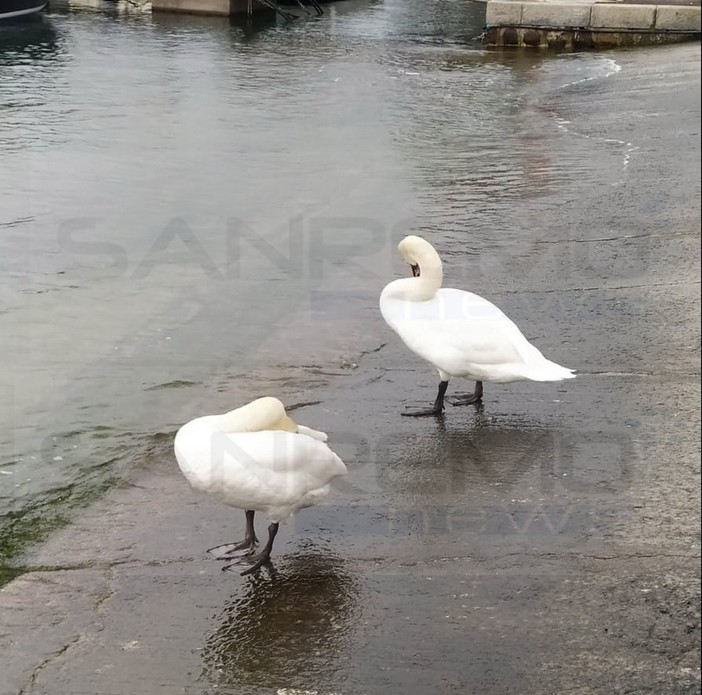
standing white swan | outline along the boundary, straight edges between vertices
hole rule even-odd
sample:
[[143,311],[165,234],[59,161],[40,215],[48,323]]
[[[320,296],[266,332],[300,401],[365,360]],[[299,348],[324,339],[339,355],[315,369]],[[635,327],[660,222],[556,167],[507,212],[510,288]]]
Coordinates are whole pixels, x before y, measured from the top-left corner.
[[384,288],[380,297],[380,310],[384,319],[412,351],[432,364],[439,371],[440,381],[437,398],[432,408],[402,414],[412,416],[440,415],[443,411],[445,395],[450,377],[465,377],[476,381],[475,391],[452,402],[455,406],[479,403],[483,394],[483,381],[504,383],[522,380],[555,381],[575,377],[574,371],[547,360],[537,348],[528,342],[517,326],[497,307],[487,300],[475,294],[457,289],[441,288],[443,276],[441,259],[433,247],[424,239],[414,235],[403,238],[398,247],[399,253],[411,266],[413,277],[395,280]]
[[[228,505],[245,510],[246,528],[244,540],[210,549],[219,559],[236,560],[225,568],[244,563],[252,565],[242,575],[252,573],[269,560],[274,540],[281,522],[299,509],[317,504],[329,494],[329,481],[347,473],[346,465],[325,443],[327,435],[295,423],[287,414],[280,400],[266,396],[225,414],[200,417],[185,424],[177,432],[174,443],[175,456],[183,474],[193,488],[211,495]],[[265,512],[270,520],[267,543],[259,554],[254,555],[257,539],[254,529],[254,515],[256,511]]]

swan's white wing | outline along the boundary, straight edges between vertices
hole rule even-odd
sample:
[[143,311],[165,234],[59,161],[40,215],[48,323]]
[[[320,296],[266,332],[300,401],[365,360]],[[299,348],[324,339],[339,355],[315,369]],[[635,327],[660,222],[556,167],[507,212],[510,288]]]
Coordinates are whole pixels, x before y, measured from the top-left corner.
[[542,353],[526,339],[517,325],[502,312],[497,306],[480,296],[472,293],[454,289],[441,289],[436,295],[450,321],[455,321],[462,328],[458,331],[452,331],[445,323],[445,332],[451,334],[456,345],[464,350],[470,347],[478,352],[482,356],[480,362],[491,364],[522,361],[526,363],[544,360]]
[[271,508],[293,507],[309,493],[325,486],[335,477],[346,474],[347,470],[343,462],[326,444],[313,438],[279,430],[232,434],[219,431],[204,423],[192,422],[182,428],[176,436],[175,446],[176,456],[182,471],[193,487],[208,492],[230,505],[246,509],[267,510]]
[[315,430],[306,426],[297,424],[297,430],[299,434],[309,437],[322,442],[326,442],[328,438],[327,434],[324,432]]
[[424,302],[392,300],[385,303],[383,315],[388,323],[402,338],[408,347],[440,369],[451,375],[471,374],[477,377],[500,378],[496,372],[506,365],[514,365],[538,363],[545,360],[540,351],[528,342],[519,329],[499,308],[487,300],[475,294],[454,289],[440,289],[432,299]]

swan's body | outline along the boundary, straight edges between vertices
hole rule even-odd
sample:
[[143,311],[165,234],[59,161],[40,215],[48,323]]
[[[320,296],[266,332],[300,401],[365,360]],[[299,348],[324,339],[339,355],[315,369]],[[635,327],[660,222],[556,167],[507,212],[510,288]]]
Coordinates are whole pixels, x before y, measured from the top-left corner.
[[441,380],[439,396],[433,410],[417,414],[435,414],[443,409],[443,394],[451,377],[465,377],[476,381],[476,393],[463,402],[477,402],[482,397],[482,381],[504,383],[522,380],[555,381],[574,377],[573,371],[546,359],[539,350],[527,340],[516,325],[498,307],[478,295],[457,289],[441,288],[443,277],[441,260],[431,245],[420,237],[408,236],[399,244],[399,252],[412,266],[415,277],[396,280],[388,284],[381,293],[380,309],[384,319],[412,351],[429,362],[438,370]]
[[435,366],[443,377],[465,377],[480,381],[503,383],[521,380],[556,381],[573,376],[571,371],[548,360],[523,335],[517,326],[494,304],[475,294],[455,289],[439,289],[432,298],[424,301],[409,301],[395,295],[389,284],[381,296],[381,312],[388,325],[397,333],[411,350]]
[[317,504],[329,494],[330,480],[347,473],[346,465],[326,444],[327,434],[296,424],[286,413],[283,404],[276,398],[262,398],[226,414],[200,417],[187,423],[177,432],[174,443],[176,459],[183,474],[193,488],[209,494],[226,504],[247,511],[247,537],[240,543],[226,546],[227,550],[219,556],[228,558],[242,550],[251,555],[256,539],[253,529],[253,516],[256,511],[265,513],[272,523],[268,530],[270,547],[279,523],[301,508]]

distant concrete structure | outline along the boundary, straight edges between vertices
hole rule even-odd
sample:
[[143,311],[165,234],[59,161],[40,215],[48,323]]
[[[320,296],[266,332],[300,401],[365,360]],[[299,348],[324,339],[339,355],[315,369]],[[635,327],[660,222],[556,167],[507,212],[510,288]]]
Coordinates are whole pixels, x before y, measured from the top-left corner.
[[606,47],[642,45],[700,39],[700,3],[685,4],[685,0],[664,0],[648,3],[626,3],[594,0],[488,0],[486,14],[486,38],[489,46],[514,46],[545,47],[561,49],[602,48]]
[[275,10],[255,0],[152,0],[152,12],[164,12],[222,16],[245,16],[250,14],[275,16]]

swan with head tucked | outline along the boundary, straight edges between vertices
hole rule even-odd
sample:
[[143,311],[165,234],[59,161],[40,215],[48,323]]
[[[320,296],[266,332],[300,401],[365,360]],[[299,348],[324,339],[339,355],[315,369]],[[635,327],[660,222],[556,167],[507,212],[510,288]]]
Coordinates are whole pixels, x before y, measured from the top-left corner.
[[463,377],[476,381],[475,391],[452,402],[455,406],[481,402],[483,393],[483,382],[505,383],[523,380],[542,381],[557,381],[575,377],[574,371],[546,359],[539,350],[527,340],[516,325],[498,307],[478,295],[458,289],[442,288],[443,276],[441,259],[430,243],[420,237],[412,235],[404,238],[398,246],[400,256],[411,265],[413,277],[395,280],[384,287],[380,297],[380,310],[385,321],[401,338],[409,349],[433,365],[439,371],[440,381],[435,404],[429,409],[403,413],[411,416],[440,415],[444,408],[444,397],[451,377]]
[[[226,504],[246,511],[246,537],[240,542],[209,549],[217,558],[235,561],[224,568],[245,563],[251,566],[241,574],[249,574],[268,562],[279,524],[299,509],[317,504],[330,494],[330,480],[348,473],[345,464],[326,444],[327,434],[296,424],[287,414],[281,401],[276,398],[264,397],[224,414],[199,417],[182,426],[175,435],[174,448],[177,462],[186,479],[194,489],[207,493]],[[268,528],[268,541],[260,553],[254,555],[257,539],[254,528],[255,511],[266,513],[271,523]]]

